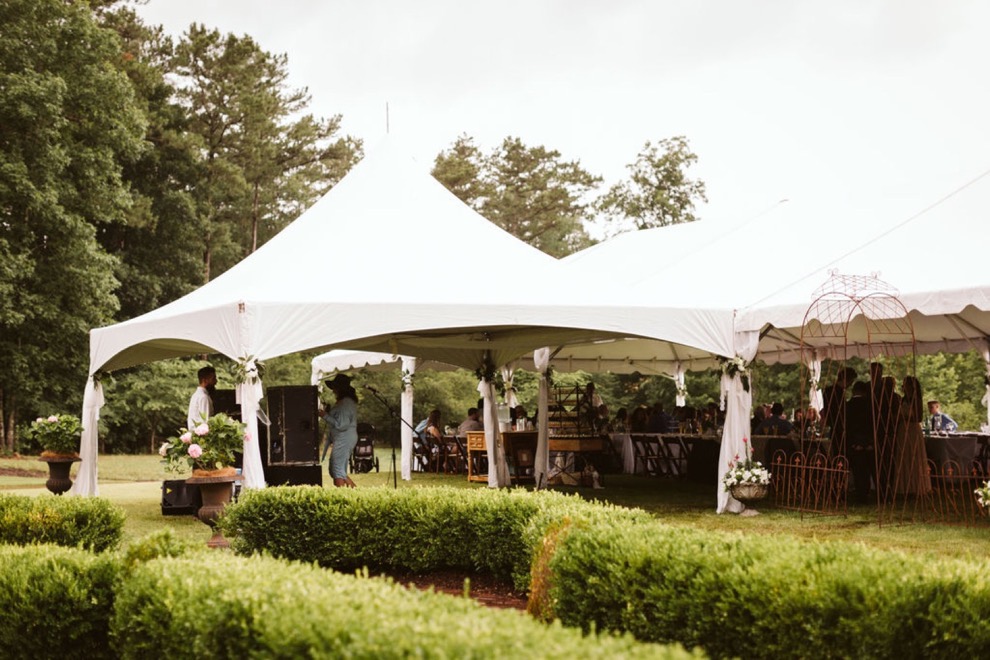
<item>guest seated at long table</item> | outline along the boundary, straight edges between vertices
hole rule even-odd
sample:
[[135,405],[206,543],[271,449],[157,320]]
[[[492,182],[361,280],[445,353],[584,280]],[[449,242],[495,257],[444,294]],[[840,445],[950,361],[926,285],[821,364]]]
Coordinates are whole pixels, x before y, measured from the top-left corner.
[[616,433],[625,433],[628,429],[628,413],[626,408],[620,408],[612,421],[612,430]]
[[629,427],[629,431],[633,433],[645,433],[649,431],[649,410],[644,406],[641,405],[634,409],[630,416]]
[[779,450],[784,451],[788,459],[796,450],[792,437],[794,430],[794,425],[785,417],[783,405],[779,402],[775,402],[771,408],[771,415],[762,421],[756,428],[754,435],[764,435],[775,436],[767,441],[764,458],[764,464],[768,465],[772,462],[774,454]]
[[467,417],[459,424],[457,431],[457,436],[466,436],[467,431],[481,431],[485,429],[480,419],[480,412],[478,408],[472,407],[467,410]]

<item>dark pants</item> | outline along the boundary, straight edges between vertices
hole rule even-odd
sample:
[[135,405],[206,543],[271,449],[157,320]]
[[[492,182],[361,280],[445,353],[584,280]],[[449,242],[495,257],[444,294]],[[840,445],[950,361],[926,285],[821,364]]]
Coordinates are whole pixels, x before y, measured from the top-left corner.
[[857,504],[870,504],[871,481],[875,479],[875,465],[874,450],[870,448],[859,448],[851,447],[849,451],[849,465],[854,484],[853,502]]

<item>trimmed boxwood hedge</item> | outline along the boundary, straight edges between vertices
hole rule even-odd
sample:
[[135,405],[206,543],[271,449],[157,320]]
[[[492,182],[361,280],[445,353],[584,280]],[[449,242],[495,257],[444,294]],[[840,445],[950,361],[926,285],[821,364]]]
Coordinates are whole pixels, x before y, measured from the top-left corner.
[[512,577],[518,589],[530,587],[530,610],[538,617],[585,629],[632,632],[638,639],[700,646],[715,657],[990,657],[990,563],[984,561],[932,560],[845,543],[813,543],[788,537],[729,534],[666,526],[641,512],[608,507],[552,493],[448,489],[368,490],[282,488],[250,493],[230,510],[224,525],[240,552],[265,552],[347,570],[367,565],[371,570],[396,568],[420,571],[455,568]]
[[702,646],[713,657],[775,658],[780,657],[987,657],[990,653],[990,563],[924,559],[847,543],[810,543],[791,538],[716,533],[662,525],[636,526],[620,523],[608,529],[587,527],[569,529],[546,562],[549,574],[547,592],[539,596],[543,618],[558,618],[565,624],[589,629],[627,631],[644,640]]
[[550,658],[621,657],[681,658],[692,657],[680,648],[639,643],[629,637],[599,636],[585,637],[576,629],[544,625],[517,611],[486,609],[468,599],[406,589],[384,580],[343,575],[308,565],[262,557],[240,558],[218,554],[154,560],[138,566],[119,589],[112,625],[113,643],[122,658],[172,657],[281,658],[531,657]]
[[114,587],[121,565],[111,553],[98,555],[87,551],[48,545],[20,546],[0,545],[0,657],[33,659],[50,657],[88,659],[114,657],[110,650],[108,631],[114,600]]
[[103,498],[61,497],[48,494],[32,497],[20,495],[0,494],[0,543],[21,545],[37,543],[49,543],[73,547],[78,546],[97,552],[117,548],[122,538],[125,515],[122,509]]
[[373,570],[416,570],[459,569],[512,579],[518,589],[529,589],[531,562],[548,529],[565,519],[572,525],[609,526],[623,520],[633,524],[647,524],[653,518],[644,512],[588,502],[577,497],[544,491],[437,488],[401,489],[327,489],[305,486],[263,489],[244,493],[236,505],[229,506],[220,524],[235,550],[243,554],[264,551],[278,557],[310,562],[348,572],[365,566]]

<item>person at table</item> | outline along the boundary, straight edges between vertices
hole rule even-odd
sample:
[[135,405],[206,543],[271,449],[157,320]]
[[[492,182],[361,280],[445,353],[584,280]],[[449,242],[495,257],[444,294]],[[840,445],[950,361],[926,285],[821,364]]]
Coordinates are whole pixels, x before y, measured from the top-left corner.
[[598,409],[594,425],[594,430],[596,434],[600,435],[612,433],[613,430],[610,413],[607,405],[602,404]]
[[651,433],[676,433],[678,429],[676,418],[666,413],[662,402],[657,401],[648,413],[648,419],[647,426],[645,431]]
[[875,443],[873,421],[873,406],[870,384],[864,381],[856,381],[852,387],[852,395],[845,405],[843,414],[845,421],[839,447],[844,446],[853,480],[853,502],[857,504],[869,504],[871,485],[875,477]]
[[645,433],[649,432],[649,428],[650,416],[649,411],[645,406],[641,405],[635,408],[630,416],[629,425],[629,431],[632,433]]
[[931,492],[931,483],[927,468],[927,457],[921,424],[924,414],[922,392],[919,380],[912,376],[906,376],[902,383],[902,394],[895,435],[894,452],[895,465],[894,472],[894,492],[899,495],[924,495]]
[[948,415],[942,412],[939,400],[932,400],[927,403],[928,407],[930,428],[935,432],[955,432],[958,428],[958,424]]
[[457,429],[457,436],[466,436],[467,431],[483,431],[484,429],[483,425],[480,419],[480,413],[479,409],[475,407],[472,407],[467,410],[467,416],[459,425]]
[[441,413],[439,409],[433,409],[426,419],[420,421],[414,429],[417,436],[422,445],[422,459],[426,464],[421,466],[425,469],[438,469],[441,441],[443,437],[441,423]]
[[525,407],[521,405],[516,405],[511,412],[511,418],[512,428],[518,431],[531,430],[532,425]]
[[771,414],[756,427],[755,435],[764,435],[775,436],[767,441],[763,457],[764,465],[770,465],[778,451],[784,453],[785,461],[789,461],[796,448],[792,438],[790,437],[794,430],[794,426],[786,417],[783,405],[779,402],[775,402],[771,408]]
[[627,432],[628,424],[628,412],[626,408],[620,408],[612,421],[613,432],[619,433],[623,433]]

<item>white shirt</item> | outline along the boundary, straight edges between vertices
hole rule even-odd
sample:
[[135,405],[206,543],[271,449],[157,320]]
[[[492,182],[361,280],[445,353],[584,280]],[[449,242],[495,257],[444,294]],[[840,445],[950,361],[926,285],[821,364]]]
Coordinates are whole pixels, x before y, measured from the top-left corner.
[[207,418],[212,415],[213,406],[212,401],[208,393],[204,387],[199,386],[192,396],[190,400],[187,416],[187,429],[191,430],[203,422],[204,415]]

